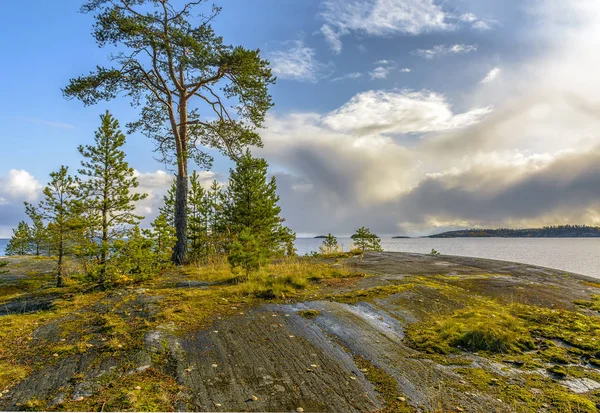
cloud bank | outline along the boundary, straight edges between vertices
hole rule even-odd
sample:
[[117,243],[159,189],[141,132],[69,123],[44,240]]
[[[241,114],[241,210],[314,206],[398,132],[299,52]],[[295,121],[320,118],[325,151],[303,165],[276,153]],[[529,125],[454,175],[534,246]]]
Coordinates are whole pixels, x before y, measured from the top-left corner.
[[[328,113],[292,113],[270,116],[264,136],[265,148],[256,152],[276,165],[280,192],[286,217],[292,228],[298,232],[349,234],[358,226],[366,225],[383,234],[428,234],[443,230],[476,226],[530,226],[567,223],[600,224],[600,84],[596,69],[600,64],[600,57],[588,51],[600,48],[600,3],[589,0],[562,2],[548,0],[527,4],[532,24],[523,40],[543,44],[543,52],[490,71],[481,83],[473,82],[471,91],[465,91],[456,103],[436,91],[374,90],[362,92]],[[353,17],[371,18],[380,2],[372,2],[363,12],[349,6],[340,21],[344,29],[382,34],[411,28],[392,29],[402,18],[383,16],[373,28],[365,28]],[[441,10],[428,2],[421,2],[431,19],[441,29],[448,20],[440,17]],[[458,52],[465,53],[475,48],[453,46],[435,49],[422,57]],[[336,2],[331,2],[330,7],[342,7]]]

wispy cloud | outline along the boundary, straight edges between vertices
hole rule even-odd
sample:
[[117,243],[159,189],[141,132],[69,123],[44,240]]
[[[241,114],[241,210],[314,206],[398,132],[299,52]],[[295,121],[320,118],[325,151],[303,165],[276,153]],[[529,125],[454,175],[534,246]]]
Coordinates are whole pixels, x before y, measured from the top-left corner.
[[419,49],[412,52],[412,54],[430,60],[441,57],[449,55],[466,54],[478,51],[478,47],[476,45],[458,44],[454,45],[437,45],[430,49]]
[[410,35],[419,35],[425,33],[440,32],[452,30],[458,27],[469,26],[477,30],[490,30],[497,22],[480,18],[472,13],[457,14],[453,11],[445,10],[439,1],[433,0],[323,0],[321,4],[321,16],[325,23],[322,27],[321,31],[334,53],[339,54],[343,49],[342,37],[351,33],[359,33],[371,36],[389,36],[401,34]]
[[404,68],[400,69],[400,72],[404,73],[408,73],[412,72],[412,69],[408,68]]
[[317,61],[315,57],[316,54],[315,49],[305,46],[303,41],[299,40],[290,43],[292,45],[289,49],[272,52],[269,56],[272,69],[275,75],[282,79],[286,79],[309,82],[317,82],[327,69],[329,67]]
[[18,120],[23,121],[29,123],[42,125],[54,128],[65,129],[74,129],[75,127],[74,125],[67,123],[60,122],[54,121],[50,121],[42,119],[29,117],[18,117]]
[[501,73],[501,69],[497,67],[493,69],[492,69],[480,83],[483,84],[490,83],[494,81]]
[[470,24],[473,29],[481,31],[491,30],[500,23],[497,20],[483,19],[478,18],[475,14],[471,13],[466,13],[458,16],[458,20],[463,23]]
[[335,53],[340,53],[342,45],[341,37],[352,32],[358,32],[373,36],[384,36],[402,33],[415,35],[427,32],[441,31],[451,29],[453,25],[447,21],[445,11],[432,0],[325,0],[322,4],[322,17],[325,22],[322,31]]
[[321,26],[321,32],[332,50],[337,54],[341,53],[343,46],[342,42],[338,33],[332,29],[328,24]]
[[386,79],[391,71],[392,68],[390,67],[379,66],[369,73],[371,80],[382,79]]
[[364,75],[363,73],[357,72],[353,72],[331,79],[332,82],[335,82],[345,80],[355,80],[363,77]]

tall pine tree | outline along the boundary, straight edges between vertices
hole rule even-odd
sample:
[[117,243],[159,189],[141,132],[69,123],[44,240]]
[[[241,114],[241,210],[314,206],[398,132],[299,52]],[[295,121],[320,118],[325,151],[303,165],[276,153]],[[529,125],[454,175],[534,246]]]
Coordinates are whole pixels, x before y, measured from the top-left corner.
[[48,232],[52,250],[55,251],[58,257],[57,264],[57,287],[63,287],[63,264],[64,256],[69,252],[71,237],[75,228],[80,225],[79,216],[77,209],[77,199],[76,180],[68,174],[68,167],[62,165],[59,171],[50,173],[51,181],[43,191],[44,199],[40,205],[41,215],[46,219],[50,221],[48,225]]
[[134,175],[134,171],[125,160],[125,154],[122,148],[126,139],[124,134],[120,130],[118,121],[107,111],[101,118],[101,125],[95,134],[95,145],[80,146],[78,150],[85,159],[81,162],[82,168],[78,173],[89,178],[82,182],[80,187],[86,208],[96,214],[97,219],[90,223],[93,226],[97,225],[100,239],[100,282],[104,282],[107,258],[112,241],[123,237],[128,228],[138,223],[143,217],[134,214],[135,203],[145,198],[147,194],[132,193],[131,190],[138,187],[138,182]]
[[246,229],[246,234],[251,234],[260,247],[267,251],[268,255],[283,255],[287,243],[295,237],[291,230],[283,225],[283,220],[279,215],[281,210],[278,205],[279,199],[276,193],[276,182],[273,176],[270,181],[266,178],[268,165],[265,160],[252,157],[251,152],[248,151],[238,159],[235,170],[231,170],[228,191],[228,204],[226,213],[228,222],[232,232],[238,236]]

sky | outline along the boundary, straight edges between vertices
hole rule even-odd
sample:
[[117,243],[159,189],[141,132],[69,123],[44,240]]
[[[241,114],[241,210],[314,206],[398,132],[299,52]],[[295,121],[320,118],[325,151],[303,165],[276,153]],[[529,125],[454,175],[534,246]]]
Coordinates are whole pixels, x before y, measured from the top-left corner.
[[[363,225],[382,235],[427,235],[447,230],[477,227],[528,227],[569,223],[600,225],[600,55],[600,2],[593,0],[245,0],[223,0],[216,3],[224,8],[212,25],[227,43],[261,50],[279,80],[270,90],[275,103],[261,132],[264,148],[252,151],[267,160],[277,181],[283,218],[300,237],[332,232],[343,237]],[[91,36],[92,16],[79,13],[82,0],[36,1],[6,3],[4,13],[9,16],[0,27],[0,146],[0,237],[7,237],[24,215],[23,201],[38,202],[50,172],[65,164],[75,171],[81,159],[76,146],[91,143],[102,112],[109,110],[125,125],[139,114],[124,97],[85,108],[79,101],[63,99],[61,89],[71,79],[106,63],[109,50],[99,49]],[[130,165],[135,168],[142,190],[150,195],[139,207],[147,224],[155,216],[174,171],[154,159],[153,144],[142,135],[130,135],[125,148]],[[199,171],[207,186],[213,178],[225,183],[232,162],[218,157],[211,171]]]

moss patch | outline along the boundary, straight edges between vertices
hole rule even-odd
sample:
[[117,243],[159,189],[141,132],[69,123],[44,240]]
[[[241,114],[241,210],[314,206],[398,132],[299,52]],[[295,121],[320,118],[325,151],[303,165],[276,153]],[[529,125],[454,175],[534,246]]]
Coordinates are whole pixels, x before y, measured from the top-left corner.
[[591,310],[600,312],[600,295],[592,295],[591,300],[577,300],[573,302],[575,304],[583,308],[589,309]]
[[319,316],[320,314],[321,313],[317,310],[312,309],[310,310],[301,310],[297,312],[297,314],[304,318],[309,319],[313,319]]
[[410,413],[418,411],[408,404],[404,395],[399,392],[397,381],[383,370],[375,366],[367,360],[355,354],[354,359],[356,364],[365,375],[366,379],[374,385],[375,389],[380,395],[384,402],[384,407],[377,412],[381,413]]

